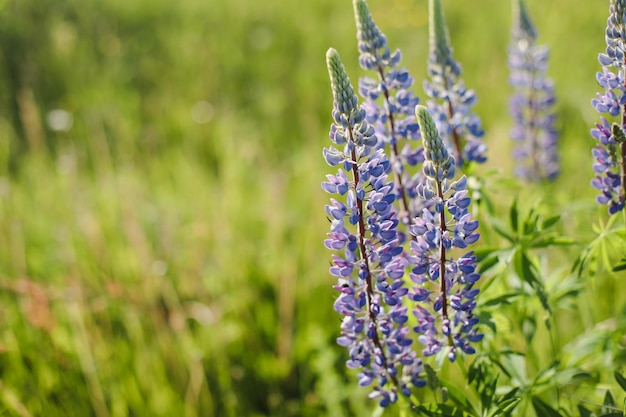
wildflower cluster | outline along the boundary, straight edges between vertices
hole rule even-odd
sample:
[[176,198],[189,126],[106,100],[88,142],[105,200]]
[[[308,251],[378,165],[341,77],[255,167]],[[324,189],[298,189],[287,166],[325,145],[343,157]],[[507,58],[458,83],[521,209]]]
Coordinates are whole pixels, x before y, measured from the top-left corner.
[[[476,258],[471,251],[455,259],[456,255],[478,239],[478,224],[467,211],[471,201],[468,195],[465,176],[454,182],[456,165],[429,112],[410,91],[413,79],[405,68],[399,68],[400,51],[391,52],[386,39],[373,20],[365,0],[353,0],[361,68],[377,72],[376,79],[360,78],[359,91],[366,101],[361,108],[337,51],[330,49],[327,54],[327,63],[333,94],[333,122],[330,129],[331,146],[323,151],[326,162],[339,170],[336,175],[329,175],[321,187],[335,196],[325,208],[332,226],[324,245],[334,252],[330,273],[339,280],[334,288],[340,293],[333,308],[344,316],[338,343],[349,350],[348,368],[359,368],[359,383],[364,386],[374,385],[371,397],[378,398],[381,407],[396,402],[400,393],[409,397],[411,388],[424,386],[422,358],[443,352],[451,361],[455,361],[458,349],[468,354],[476,352],[470,344],[481,339],[476,328],[478,321],[472,314],[478,289],[473,288],[479,276],[475,271]],[[453,115],[456,124],[449,123],[447,113],[437,113],[446,129],[476,138],[479,121],[467,112],[473,92],[463,91],[462,83],[456,79],[460,72],[448,52],[446,64],[441,66],[442,78],[455,93],[442,91],[440,96],[460,109]],[[465,147],[468,160],[482,161],[483,144],[470,139]],[[406,172],[406,167],[424,165],[411,176]],[[412,331],[422,347],[415,347],[410,335]],[[412,142],[422,137],[421,144]],[[399,151],[401,140],[405,147]]]
[[408,225],[410,217],[414,216],[417,209],[411,206],[411,202],[416,201],[415,187],[421,179],[419,171],[411,176],[405,169],[409,166],[415,166],[423,161],[421,147],[413,146],[405,142],[401,152],[399,148],[403,141],[419,139],[419,127],[415,120],[414,109],[419,100],[410,89],[414,82],[413,78],[405,68],[400,68],[401,54],[398,49],[391,53],[385,36],[375,24],[365,0],[353,0],[353,4],[356,24],[360,66],[366,70],[371,70],[377,73],[376,79],[365,77],[359,78],[359,92],[366,100],[364,105],[369,123],[374,126],[380,141],[379,146],[389,147],[390,155],[395,181],[395,191],[401,206],[401,221]]
[[[477,95],[462,82],[460,64],[454,60],[441,0],[429,0],[429,38],[428,77],[423,86],[430,99],[424,107],[411,90],[415,80],[401,64],[401,51],[390,49],[387,39],[373,20],[366,0],[352,0],[356,24],[360,67],[376,75],[360,78],[358,91],[365,101],[361,106],[337,51],[329,49],[326,58],[333,96],[333,110],[329,136],[332,143],[322,151],[326,162],[337,171],[327,176],[321,187],[333,196],[325,207],[331,227],[324,244],[332,253],[330,272],[337,280],[334,308],[342,317],[338,344],[348,349],[347,368],[357,369],[359,385],[371,387],[370,394],[383,408],[411,395],[413,387],[437,387],[439,383],[430,365],[459,362],[457,358],[473,354],[483,337],[476,312],[480,275],[473,245],[480,239],[479,222],[473,215],[467,176],[458,173],[487,160],[481,121],[473,111]],[[554,179],[559,175],[554,83],[547,75],[549,48],[537,45],[537,33],[523,0],[511,0],[513,15],[508,60],[510,71],[509,82],[514,89],[510,102],[516,176],[535,182]],[[594,150],[596,178],[591,182],[601,193],[597,201],[608,206],[610,215],[624,209],[626,194],[626,0],[611,0],[606,36],[606,51],[598,56],[603,68],[596,77],[603,90],[591,103],[603,116],[590,133],[599,143]],[[505,258],[514,275],[529,284],[532,297],[538,297],[545,312],[552,316],[554,300],[547,298],[538,260],[529,250],[569,243],[549,230],[559,216],[542,220],[532,209],[524,220],[514,202],[510,212],[512,234],[497,225],[493,229],[513,244],[508,248],[486,248],[482,255],[486,269]],[[468,373],[468,384],[475,385],[481,397],[492,390],[496,409],[487,405],[482,411],[485,416],[516,408],[515,389],[501,395],[497,393],[497,378],[485,371],[486,364],[507,368],[495,353],[474,361]],[[480,314],[488,317],[491,309],[508,304],[508,295],[492,297]],[[433,404],[423,403],[412,408],[416,413],[444,412],[444,408],[432,408]],[[451,400],[468,415],[477,411],[457,396]],[[536,415],[543,415],[548,408],[533,398]],[[583,254],[577,263],[584,266],[588,255]],[[623,269],[624,259],[613,270]],[[531,242],[527,248],[517,242]]]
[[435,120],[439,131],[444,141],[449,148],[458,165],[462,165],[466,162],[473,162],[482,163],[486,161],[486,146],[482,140],[484,133],[482,129],[480,120],[476,114],[471,111],[476,101],[475,91],[467,89],[461,78],[461,67],[453,58],[448,31],[445,21],[441,0],[429,0],[429,45],[428,68],[429,80],[424,81],[424,88],[428,96],[432,98],[428,103],[428,107]]
[[409,292],[404,286],[405,260],[396,229],[399,224],[393,202],[396,197],[392,183],[387,181],[391,166],[383,150],[377,147],[378,140],[372,127],[366,119],[365,110],[358,106],[357,98],[337,52],[331,48],[327,54],[327,63],[334,98],[333,119],[329,136],[335,145],[343,147],[342,151],[332,147],[323,151],[328,165],[339,167],[337,175],[328,175],[323,187],[327,192],[338,195],[341,200],[332,199],[326,210],[331,220],[331,230],[324,245],[333,250],[344,250],[343,256],[334,255],[330,273],[339,279],[335,288],[341,293],[335,302],[335,310],[344,316],[341,326],[342,335],[338,340],[339,344],[348,348],[350,356],[346,366],[360,369],[359,384],[365,386],[377,382],[371,397],[378,397],[381,407],[396,402],[399,392],[410,396],[410,386],[421,386],[425,383],[420,377],[422,362],[411,348],[412,339],[408,338],[408,309],[402,305],[401,298]]
[[610,6],[605,35],[606,45],[606,53],[599,53],[599,61],[603,67],[603,71],[597,73],[596,78],[600,86],[604,89],[603,93],[597,93],[597,97],[591,101],[593,106],[600,114],[608,114],[608,118],[618,118],[617,122],[611,123],[603,116],[595,128],[591,130],[591,135],[600,143],[591,151],[596,161],[593,167],[597,177],[591,181],[592,185],[602,193],[596,199],[601,204],[607,204],[609,213],[614,214],[624,209],[624,205],[626,193],[626,136],[624,132],[626,125],[626,81],[625,77],[626,65],[626,0],[612,0]]
[[548,48],[536,45],[537,34],[526,8],[524,0],[514,0],[513,24],[509,52],[509,65],[511,72],[509,81],[515,90],[510,102],[510,111],[515,124],[511,132],[511,137],[517,144],[513,154],[516,165],[516,175],[529,181],[552,180],[558,176],[559,168],[557,142],[558,134],[555,127],[556,116],[553,107],[555,102],[554,87],[552,80],[546,77],[549,54]]
[[[346,366],[360,369],[359,383],[364,386],[375,383],[371,398],[378,397],[381,407],[396,402],[400,393],[409,396],[411,386],[420,387],[426,385],[421,376],[422,360],[412,347],[408,313],[410,304],[417,323],[413,328],[423,346],[422,356],[435,355],[447,344],[447,356],[453,362],[458,349],[470,354],[475,352],[470,343],[481,339],[475,327],[478,321],[472,315],[478,290],[472,287],[479,277],[475,270],[475,258],[471,252],[456,260],[449,254],[456,249],[464,249],[478,239],[477,224],[466,211],[471,201],[467,194],[465,176],[454,183],[455,163],[448,153],[426,108],[418,105],[416,116],[419,120],[424,152],[423,173],[426,179],[415,188],[416,197],[429,204],[412,222],[409,230],[414,237],[410,244],[410,251],[405,253],[404,240],[398,230],[397,201],[393,183],[389,180],[391,165],[366,117],[366,110],[358,105],[358,101],[337,51],[330,49],[327,55],[327,63],[334,99],[330,138],[334,145],[323,151],[327,163],[338,168],[337,175],[328,175],[322,186],[325,191],[336,195],[325,208],[332,225],[324,246],[334,251],[343,251],[343,256],[335,253],[330,271],[338,280],[335,289],[340,293],[333,306],[343,317],[338,344],[348,348],[350,356]],[[407,287],[404,278],[406,271],[410,271],[412,290]]]

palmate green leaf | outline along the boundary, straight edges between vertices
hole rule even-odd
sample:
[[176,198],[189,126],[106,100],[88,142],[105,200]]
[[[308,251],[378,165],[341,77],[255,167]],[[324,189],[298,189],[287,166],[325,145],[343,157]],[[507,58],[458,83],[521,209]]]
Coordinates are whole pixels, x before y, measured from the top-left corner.
[[[591,276],[595,275],[597,271],[603,269],[607,271],[618,272],[626,268],[623,264],[626,260],[623,254],[626,250],[626,229],[619,225],[615,227],[615,221],[618,216],[613,216],[605,223],[593,224],[593,229],[597,236],[582,250],[580,255],[576,260],[571,270],[580,276],[584,270],[588,270]],[[621,257],[619,262],[614,265],[614,259]]]
[[530,235],[539,231],[538,222],[539,224],[539,215],[536,211],[536,207],[532,207],[529,211],[527,216],[524,222],[523,235]]
[[549,304],[554,308],[572,309],[576,308],[577,301],[576,297],[586,289],[586,282],[572,274],[564,276],[554,273],[548,280],[546,284],[546,291],[549,295]]
[[535,265],[524,251],[519,250],[515,252],[514,261],[514,265],[515,271],[521,279],[528,283],[532,287],[540,301],[544,309],[552,316],[552,311],[549,305],[547,295],[543,284],[539,277],[539,268]]
[[565,417],[561,413],[542,401],[539,397],[533,396],[532,401],[533,406],[538,416],[543,417]]

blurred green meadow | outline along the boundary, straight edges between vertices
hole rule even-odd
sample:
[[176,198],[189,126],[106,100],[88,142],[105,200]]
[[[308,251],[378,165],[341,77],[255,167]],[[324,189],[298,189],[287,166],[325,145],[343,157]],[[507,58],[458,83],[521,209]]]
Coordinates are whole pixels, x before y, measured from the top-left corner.
[[[320,151],[327,145],[332,101],[324,57],[328,46],[338,49],[354,84],[363,73],[358,64],[351,0],[258,1],[248,0],[1,0],[0,9],[0,416],[371,416],[372,404],[344,364],[347,353],[334,342],[339,332],[339,316],[332,310],[334,279],[327,273],[330,255],[322,244],[328,225],[323,207],[328,198],[319,185],[329,170]],[[590,186],[593,139],[587,134],[597,117],[589,103],[596,91],[597,53],[603,50],[608,1],[527,0],[541,38],[552,50],[549,73],[556,80],[563,171],[557,183],[536,187],[502,186],[490,197],[504,213],[516,194],[525,206],[537,201],[564,217],[560,228],[583,243],[594,236],[590,226],[605,213],[594,204],[595,192]],[[510,5],[506,0],[444,1],[456,57],[463,65],[465,83],[477,93],[491,159],[478,172],[494,183],[511,177],[506,50],[509,41]],[[427,0],[369,0],[372,14],[417,81],[416,92],[423,99],[421,81],[426,73],[427,37]],[[580,334],[585,319],[573,312],[562,321],[563,344]],[[609,318],[616,310],[604,303],[592,304],[591,324]],[[601,282],[591,288],[594,297],[625,297],[611,285]],[[573,263],[567,252],[557,252],[551,262],[556,266]],[[499,238],[484,236],[485,244],[496,245]]]

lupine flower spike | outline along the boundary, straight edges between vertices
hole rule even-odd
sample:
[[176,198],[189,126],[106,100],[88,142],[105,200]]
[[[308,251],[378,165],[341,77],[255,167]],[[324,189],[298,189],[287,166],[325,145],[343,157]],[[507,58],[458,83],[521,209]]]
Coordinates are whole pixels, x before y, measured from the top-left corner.
[[461,67],[453,58],[449,38],[448,30],[446,26],[441,0],[429,0],[429,43],[428,72],[430,80],[424,82],[424,88],[427,95],[434,100],[428,102],[428,108],[434,118],[442,138],[455,158],[457,165],[461,166],[466,162],[474,161],[481,164],[486,161],[486,147],[482,140],[484,133],[482,129],[480,119],[471,111],[476,101],[476,96],[473,90],[468,90],[460,77],[461,73]]
[[426,356],[436,355],[447,345],[445,352],[450,361],[455,361],[458,349],[468,354],[476,353],[471,343],[481,340],[483,335],[478,333],[476,326],[478,319],[472,315],[479,290],[473,286],[480,277],[475,270],[476,258],[471,250],[455,260],[453,253],[466,248],[478,240],[478,223],[468,211],[471,200],[466,189],[467,181],[465,176],[454,182],[455,162],[440,136],[434,121],[426,107],[417,105],[416,114],[420,126],[425,160],[422,169],[428,180],[417,187],[417,193],[422,199],[431,201],[433,210],[423,209],[422,215],[415,220],[409,231],[417,238],[411,244],[413,268],[410,277],[414,286],[407,296],[417,304],[413,312],[419,323],[413,328],[419,335],[418,340],[425,346],[422,352]]
[[602,193],[596,198],[599,204],[607,204],[609,213],[614,214],[624,209],[626,193],[626,80],[625,76],[626,66],[626,0],[612,0],[610,5],[605,34],[606,45],[606,53],[599,53],[599,61],[603,68],[596,76],[597,81],[604,90],[603,93],[597,93],[597,98],[592,100],[592,105],[600,113],[608,116],[602,116],[600,122],[591,130],[591,134],[599,143],[592,152],[596,162],[593,167],[597,177],[590,183]]
[[394,206],[395,196],[393,183],[388,181],[391,165],[378,143],[373,127],[367,122],[365,109],[358,106],[358,101],[337,51],[329,49],[326,58],[334,98],[330,136],[331,141],[342,150],[331,147],[323,151],[328,165],[339,167],[337,175],[328,175],[322,186],[324,190],[337,196],[325,207],[331,223],[325,246],[334,251],[343,251],[343,254],[333,254],[333,265],[329,272],[339,280],[334,288],[340,293],[334,304],[335,310],[344,316],[341,324],[342,334],[336,342],[349,350],[348,368],[360,368],[359,384],[363,386],[375,385],[370,397],[378,399],[381,407],[397,401],[399,393],[409,396],[411,386],[423,386],[424,382],[420,377],[422,362],[411,349],[412,340],[408,336],[410,329],[407,325],[408,309],[402,305],[402,299],[408,292],[403,279],[406,263],[397,233],[398,220]]
[[[359,92],[366,99],[365,106],[368,122],[373,125],[380,141],[379,146],[389,147],[396,192],[401,209],[401,220],[408,225],[410,217],[414,217],[416,209],[410,207],[415,198],[415,187],[421,180],[418,169],[416,175],[410,176],[406,171],[407,166],[415,166],[423,161],[421,146],[412,146],[405,141],[419,139],[419,127],[415,120],[414,109],[420,100],[409,90],[415,81],[405,68],[400,68],[401,54],[398,49],[391,53],[385,36],[375,24],[365,0],[353,0],[353,4],[357,30],[358,49],[360,53],[359,61],[362,69],[376,71],[376,79],[366,77],[359,79]],[[382,105],[377,104],[382,99]],[[404,148],[399,151],[401,144]]]
[[555,101],[553,81],[546,76],[549,54],[548,48],[536,45],[537,34],[526,8],[524,0],[513,0],[513,20],[509,50],[510,84],[516,89],[510,100],[510,109],[515,125],[511,132],[511,137],[517,144],[513,154],[516,164],[516,175],[530,181],[553,180],[558,176],[559,168],[557,142],[558,134],[555,127],[556,116],[553,108]]

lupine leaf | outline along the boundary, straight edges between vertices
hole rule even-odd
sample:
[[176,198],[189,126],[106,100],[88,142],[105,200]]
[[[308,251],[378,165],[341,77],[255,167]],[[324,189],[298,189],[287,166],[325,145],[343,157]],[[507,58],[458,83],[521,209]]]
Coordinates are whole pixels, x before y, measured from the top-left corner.
[[469,400],[466,393],[463,392],[453,385],[448,383],[444,381],[441,381],[441,385],[447,389],[450,400],[460,407],[466,412],[470,415],[478,417],[479,415]]
[[552,314],[552,311],[548,303],[548,300],[543,284],[539,278],[539,273],[537,268],[525,252],[521,251],[517,251],[515,254],[514,263],[515,270],[518,275],[534,289],[543,307],[548,313]]
[[620,386],[625,392],[626,390],[626,377],[625,377],[621,374],[619,372],[615,371],[614,374],[616,380]]
[[560,219],[562,217],[559,215],[555,215],[557,216],[550,217],[542,222],[542,229],[545,230],[549,229],[550,228],[556,224]]
[[613,412],[616,408],[616,404],[613,396],[610,390],[607,390],[604,398],[603,405],[601,409],[601,414],[605,414]]
[[[514,410],[521,401],[521,398],[510,398],[501,401],[497,404],[497,408],[492,409],[492,410],[488,415],[488,417],[503,417],[510,416],[512,411]],[[517,392],[517,388],[513,391]]]
[[494,229],[499,235],[503,237],[510,242],[510,243],[515,244],[517,240],[517,238],[508,231],[499,221],[493,220],[492,225]]
[[533,395],[532,400],[533,406],[538,416],[545,417],[564,417],[563,415],[553,408],[544,402],[539,398]]
[[538,225],[538,216],[535,211],[535,208],[531,208],[524,222],[524,227],[523,231],[525,235],[529,235],[533,232],[538,230],[537,223]]
[[518,217],[519,215],[517,207],[517,198],[514,200],[510,210],[509,214],[511,229],[514,233],[518,233]]
[[491,381],[483,384],[483,389],[480,390],[481,403],[482,403],[484,409],[490,409],[493,402],[496,391],[497,385],[497,377]]
[[514,396],[518,395],[517,394],[520,388],[519,387],[515,387],[512,389],[506,394],[501,398],[502,402],[507,402],[513,399],[520,399]]
[[440,386],[440,381],[436,374],[435,370],[428,364],[424,364],[424,369],[426,373],[427,379],[427,384],[430,389],[434,391],[437,390]]
[[527,386],[529,382],[528,380],[526,368],[526,360],[525,355],[506,355],[499,364],[502,368],[506,370],[507,375],[511,378],[514,384],[520,386]]
[[496,248],[479,248],[473,251],[476,257],[477,271],[482,275],[486,271],[501,263],[500,262],[501,255],[503,250]]
[[577,406],[580,414],[580,417],[597,417],[596,414],[586,408],[580,404]]
[[521,292],[514,292],[512,293],[503,294],[497,297],[481,302],[482,308],[486,307],[504,305],[510,305],[512,300],[521,296]]

